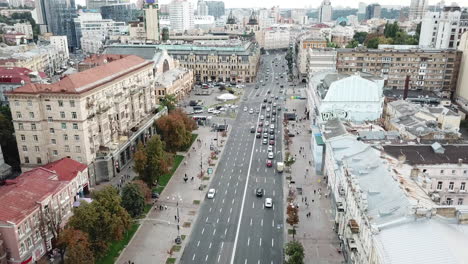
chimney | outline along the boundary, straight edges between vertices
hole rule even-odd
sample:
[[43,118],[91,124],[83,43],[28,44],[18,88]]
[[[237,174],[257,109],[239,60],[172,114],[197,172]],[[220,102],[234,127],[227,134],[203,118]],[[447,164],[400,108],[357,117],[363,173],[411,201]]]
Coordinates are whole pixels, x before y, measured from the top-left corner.
[[403,100],[406,100],[408,96],[409,87],[409,83],[410,77],[409,75],[406,76],[405,85],[403,97]]

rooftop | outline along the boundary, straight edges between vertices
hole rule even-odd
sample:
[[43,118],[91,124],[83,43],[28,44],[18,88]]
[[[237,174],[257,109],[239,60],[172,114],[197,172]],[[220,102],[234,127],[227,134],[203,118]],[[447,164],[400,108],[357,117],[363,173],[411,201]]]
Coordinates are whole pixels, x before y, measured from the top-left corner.
[[43,78],[47,78],[46,74],[42,72],[36,73],[38,72],[34,72],[29,69],[21,67],[0,67],[0,83],[20,84],[22,83],[27,84],[25,83],[30,83],[38,79]]
[[148,65],[152,64],[151,62],[137,56],[131,55],[115,61],[77,73],[70,75],[55,83],[51,84],[28,84],[18,88],[8,93],[13,94],[26,94],[49,93],[65,93],[76,94],[83,93],[103,84]]
[[425,49],[421,48],[415,49],[368,49],[361,47],[357,47],[359,48],[341,48],[337,49],[338,54],[339,53],[354,53],[352,52],[359,53],[388,53],[397,54],[401,53],[405,54],[408,53],[415,54],[413,53],[418,53],[439,54],[437,53],[450,54],[461,53],[461,51],[454,50],[440,49]]
[[460,162],[467,164],[468,162],[468,145],[443,145],[444,153],[436,153],[431,145],[383,145],[384,151],[393,157],[397,158],[404,154],[405,160],[408,164],[413,165],[422,165],[445,164],[456,164]]
[[92,64],[96,66],[97,66],[112,62],[113,61],[121,59],[127,56],[128,55],[114,54],[107,54],[97,55],[95,54],[88,57],[81,62],[79,63],[82,64]]

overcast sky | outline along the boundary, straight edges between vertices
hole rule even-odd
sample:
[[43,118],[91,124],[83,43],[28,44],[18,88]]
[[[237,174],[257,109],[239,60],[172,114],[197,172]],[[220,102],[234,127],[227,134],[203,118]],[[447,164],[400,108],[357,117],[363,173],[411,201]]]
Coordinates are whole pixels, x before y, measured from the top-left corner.
[[[287,1],[283,0],[224,0],[226,8],[236,8],[243,7],[247,8],[264,7],[271,7],[278,4],[281,8],[300,8],[309,7],[315,8],[319,6],[322,1],[320,0],[291,0]],[[411,0],[330,0],[334,7],[338,6],[347,7],[357,8],[359,2],[372,3],[378,3],[382,5],[404,5],[409,6]],[[457,1],[446,0],[445,2],[447,6],[453,2],[457,3],[461,6],[468,6],[468,0],[455,0]],[[429,0],[430,5],[438,3],[441,0]],[[158,0],[162,4],[167,4],[172,0]],[[196,4],[197,0],[192,0],[192,2]]]

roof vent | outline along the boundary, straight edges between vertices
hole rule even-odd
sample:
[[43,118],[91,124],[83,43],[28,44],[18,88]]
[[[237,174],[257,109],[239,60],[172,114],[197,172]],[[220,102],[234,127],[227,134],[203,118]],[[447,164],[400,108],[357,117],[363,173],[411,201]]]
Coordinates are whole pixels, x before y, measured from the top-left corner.
[[438,154],[444,154],[445,150],[440,143],[436,142],[431,145],[431,146],[434,152]]

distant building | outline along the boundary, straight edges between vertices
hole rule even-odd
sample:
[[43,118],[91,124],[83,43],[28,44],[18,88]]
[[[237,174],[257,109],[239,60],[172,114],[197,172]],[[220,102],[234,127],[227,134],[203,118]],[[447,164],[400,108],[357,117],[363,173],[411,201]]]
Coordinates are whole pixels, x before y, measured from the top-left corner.
[[216,18],[218,18],[224,15],[225,15],[225,5],[223,1],[207,1],[205,2],[208,7],[208,15],[213,16]]
[[152,2],[148,0],[144,7],[145,21],[146,35],[146,39],[147,41],[158,42],[160,41],[160,29],[158,11],[159,11],[158,6],[158,5],[154,3],[150,3]]
[[378,4],[371,4],[366,7],[365,19],[369,20],[370,19],[376,18],[380,18],[381,14],[381,6]]
[[310,36],[306,35],[300,37],[298,41],[298,46],[297,55],[296,66],[298,70],[299,74],[301,78],[307,78],[307,73],[308,61],[307,54],[309,49],[321,49],[327,47],[327,40],[323,37],[319,35],[314,35]]
[[466,112],[468,112],[468,33],[466,32],[462,34],[460,39],[460,43],[457,49],[462,52],[462,56],[460,64],[460,69],[459,76],[456,89],[456,95],[455,99],[459,106]]
[[117,4],[102,6],[100,9],[102,16],[103,19],[110,19],[117,22],[124,22],[128,23],[128,22],[137,20],[137,15],[138,17],[139,12],[136,8],[136,5],[133,3],[125,3],[121,4]]
[[290,36],[290,32],[289,30],[281,29],[277,28],[279,29],[268,29],[262,30],[256,34],[256,38],[261,48],[262,46],[265,50],[284,49],[290,48],[289,47]]
[[49,36],[48,39],[49,40],[51,45],[53,45],[58,48],[59,51],[63,53],[65,61],[66,60],[70,59],[69,58],[68,41],[66,36]]
[[323,48],[319,49],[308,49],[307,54],[306,64],[306,68],[303,74],[301,72],[301,77],[304,78],[310,77],[309,78],[317,73],[325,71],[336,71],[336,65],[337,53],[335,49],[329,48]]
[[53,217],[60,223],[65,225],[71,216],[74,204],[80,200],[85,193],[89,193],[90,183],[86,165],[68,158],[64,158],[54,162],[24,173],[12,180],[6,180],[6,184],[0,187],[0,230],[1,238],[3,239],[4,247],[8,249],[8,263],[33,263],[37,261],[48,252],[52,250],[52,241],[54,237],[52,230],[44,222]]
[[332,20],[332,8],[330,0],[323,0],[318,10],[318,19],[320,23],[327,22],[331,22]]
[[33,40],[33,32],[32,25],[29,23],[17,23],[13,25],[14,29],[14,31],[20,33],[24,34],[26,39],[29,40]]
[[208,16],[209,14],[209,10],[208,6],[204,0],[198,0],[197,7],[197,15],[200,16]]
[[26,35],[22,33],[12,32],[13,33],[9,33],[3,34],[3,40],[7,45],[18,46],[16,45],[26,44],[27,42]]
[[411,0],[410,7],[409,16],[409,20],[415,22],[421,21],[427,11],[428,7],[428,0]]
[[102,6],[107,6],[115,4],[127,3],[130,1],[126,0],[86,0],[86,8],[92,10],[97,9],[95,10],[99,10]]
[[427,12],[422,21],[419,43],[420,47],[443,49],[456,49],[460,42],[461,35],[468,30],[468,10],[462,10],[457,6],[452,6],[448,7],[444,7],[443,11],[437,12]]
[[187,30],[190,30],[194,28],[194,14],[193,7],[191,2],[187,0],[173,0],[169,6],[169,15],[171,27],[173,31],[183,32]]

